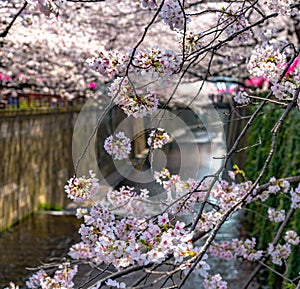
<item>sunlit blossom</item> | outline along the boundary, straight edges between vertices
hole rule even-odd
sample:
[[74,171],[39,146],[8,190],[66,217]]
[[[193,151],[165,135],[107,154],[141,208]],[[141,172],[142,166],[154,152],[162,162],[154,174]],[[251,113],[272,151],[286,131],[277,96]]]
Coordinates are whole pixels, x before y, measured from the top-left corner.
[[91,170],[88,177],[83,176],[81,177],[73,177],[68,180],[68,184],[65,187],[65,191],[67,194],[68,198],[76,202],[80,202],[84,201],[88,199],[93,195],[97,193],[99,188],[98,179],[94,177],[96,176]]

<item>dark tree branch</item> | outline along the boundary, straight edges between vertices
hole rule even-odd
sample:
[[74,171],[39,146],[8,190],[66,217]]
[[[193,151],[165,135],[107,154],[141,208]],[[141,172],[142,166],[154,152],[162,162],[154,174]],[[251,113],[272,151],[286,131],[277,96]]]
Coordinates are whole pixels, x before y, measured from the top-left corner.
[[9,32],[9,31],[20,14],[24,11],[27,6],[28,3],[25,1],[23,6],[22,7],[14,17],[7,27],[6,28],[1,34],[0,32],[0,37],[5,38]]

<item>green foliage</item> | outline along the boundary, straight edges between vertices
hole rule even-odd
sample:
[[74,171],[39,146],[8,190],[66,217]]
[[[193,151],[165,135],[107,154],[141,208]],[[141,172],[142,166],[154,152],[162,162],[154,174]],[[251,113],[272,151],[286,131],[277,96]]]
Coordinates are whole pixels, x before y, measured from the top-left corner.
[[[298,125],[300,120],[300,115],[298,110],[294,109],[288,116],[280,130],[276,141],[275,154],[262,181],[263,182],[268,181],[273,176],[279,178],[299,174],[300,170],[300,126]],[[248,135],[248,140],[249,144],[255,144],[260,137],[262,144],[259,146],[252,148],[247,151],[247,160],[245,170],[249,178],[256,178],[263,166],[271,147],[272,135],[271,131],[272,129],[284,110],[274,105],[268,104],[261,115],[256,119],[251,127],[250,132]]]
[[[300,175],[300,126],[298,125],[300,120],[300,113],[296,107],[290,113],[279,131],[276,142],[275,152],[267,171],[260,183],[268,182],[270,178],[274,176],[277,179],[289,176]],[[255,180],[262,168],[271,149],[272,135],[272,129],[284,111],[284,109],[269,103],[264,109],[262,114],[255,120],[249,131],[247,139],[248,144],[252,145],[256,143],[261,139],[261,145],[248,149],[246,152],[245,172],[248,179]],[[266,207],[262,205],[252,204],[249,212],[246,212],[247,225],[251,229],[252,235],[258,239],[258,246],[261,248],[266,248],[267,244],[273,240],[274,234],[278,228],[278,224],[272,224],[266,219],[261,216],[267,216],[266,211]],[[291,269],[288,277],[292,279],[295,278],[300,270],[299,256],[300,252],[300,248],[293,248],[293,254],[289,257],[288,262]],[[270,198],[263,204],[281,209],[289,210],[290,202],[288,198],[277,198]],[[273,273],[269,272],[266,277],[268,288],[281,288],[281,282],[277,283],[280,278]],[[293,230],[300,234],[300,223],[296,221],[300,219],[300,214],[298,210],[294,216],[293,220],[288,228]],[[277,266],[273,268],[283,273],[285,269]],[[291,284],[285,284],[285,289],[293,288]]]
[[295,289],[295,286],[291,283],[285,283],[283,289]]
[[39,209],[50,211],[50,210],[53,211],[62,211],[63,209],[63,207],[50,204],[40,204],[38,208]]

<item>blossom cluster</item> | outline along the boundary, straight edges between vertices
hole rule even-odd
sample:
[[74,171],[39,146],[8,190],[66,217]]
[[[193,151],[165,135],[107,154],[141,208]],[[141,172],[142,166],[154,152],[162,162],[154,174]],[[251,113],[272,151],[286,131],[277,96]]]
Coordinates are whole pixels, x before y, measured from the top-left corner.
[[185,15],[183,10],[180,5],[178,0],[165,0],[160,14],[162,18],[163,22],[169,26],[171,30],[177,29],[179,30],[183,30],[186,23],[190,21],[190,18],[186,15]]
[[292,16],[297,14],[298,13],[298,9],[294,8],[292,8],[292,5],[296,3],[295,2],[294,0],[261,0],[264,6],[265,5],[272,11],[276,13],[278,13],[282,15]]
[[[181,180],[180,176],[178,175],[171,175],[170,171],[166,168],[165,168],[160,172],[154,172],[154,178],[156,182],[162,185],[164,189],[168,192],[172,192],[176,193],[176,197],[179,197],[180,195],[184,190],[185,189],[189,189],[190,187],[189,183]],[[198,183],[194,186],[196,186],[200,183]]]
[[[77,216],[83,218],[84,222],[81,226],[79,231],[82,241],[72,246],[68,254],[74,259],[89,260],[96,264],[110,264],[119,270],[135,264],[145,266],[151,263],[159,264],[166,260],[169,256],[173,256],[175,264],[178,264],[184,275],[193,267],[193,257],[197,255],[202,247],[194,247],[192,240],[195,232],[190,230],[185,222],[176,221],[172,217],[194,212],[196,204],[207,199],[207,184],[198,182],[192,179],[183,182],[178,175],[173,175],[166,168],[160,172],[155,172],[155,179],[176,201],[165,212],[149,219],[145,213],[150,200],[148,190],[140,190],[140,194],[133,188],[124,186],[117,190],[110,190],[107,195],[107,202],[94,204],[89,211],[85,209],[78,209]],[[286,231],[284,238],[287,243],[283,245],[279,244],[275,245],[270,244],[266,252],[255,249],[256,243],[255,238],[243,240],[236,239],[219,243],[213,241],[208,250],[211,255],[227,260],[235,258],[241,258],[251,261],[260,260],[264,254],[268,254],[275,265],[282,265],[283,260],[287,259],[291,252],[291,245],[299,245],[299,237],[295,231]],[[217,204],[212,210],[204,211],[196,226],[196,231],[207,232],[213,228],[220,220],[224,212],[247,194],[252,185],[251,181],[246,181],[239,184],[235,183],[236,175],[244,172],[238,169],[228,172],[232,180],[231,184],[223,180],[219,181],[211,190],[210,201],[216,200]],[[204,278],[203,284],[205,288],[227,288],[226,282],[218,275],[211,276],[208,272],[211,268],[206,262],[207,254],[198,263],[194,271]],[[28,282],[30,288],[51,288],[60,282],[63,270],[63,266],[51,277],[43,271],[36,272]],[[287,193],[290,187],[289,183],[285,181],[278,181],[273,177],[267,190],[267,195],[276,194],[282,190]],[[113,288],[126,288],[125,284],[116,280],[107,280],[105,284]],[[281,211],[278,215],[271,207],[268,212],[272,221],[278,221],[285,216]],[[66,280],[70,283],[67,288],[72,288],[73,272]],[[293,199],[294,189],[289,192]],[[98,282],[93,288],[102,285]],[[126,217],[121,217],[123,211]],[[299,186],[296,190],[297,195],[299,190]],[[254,199],[249,197],[249,201]]]
[[[263,191],[258,193],[255,189],[253,193],[252,201],[255,201],[260,200],[264,202],[265,201],[272,195],[274,196],[279,194],[279,193],[283,194],[287,194],[289,192],[291,196],[291,205],[292,209],[295,205],[293,201],[293,194],[295,194],[294,188],[293,190],[292,188],[291,190],[289,181],[285,180],[276,180],[276,178],[275,177],[271,177],[269,183],[271,184]],[[282,222],[285,217],[285,211],[283,210],[276,210],[273,208],[268,208],[268,216],[271,221],[278,222]],[[300,197],[299,200],[300,202]]]
[[[186,24],[190,22],[191,20],[189,16],[190,15],[185,15],[183,8],[178,0],[165,0],[163,4],[162,8],[160,12],[160,16],[163,22],[164,23],[169,26],[171,30],[183,30]],[[158,4],[156,0],[141,0],[141,4],[143,8],[157,9],[158,5]]]
[[151,131],[147,141],[147,144],[154,149],[159,149],[169,142],[170,138],[169,134],[165,132],[165,130],[161,128],[158,128]]
[[68,184],[64,187],[68,197],[69,198],[76,202],[81,202],[86,200],[90,198],[90,197],[98,192],[99,186],[98,179],[94,177],[97,175],[91,171],[89,171],[89,176],[76,177],[76,176],[73,177],[68,180]]
[[274,96],[280,100],[287,100],[292,98],[299,84],[290,79],[291,80],[284,80],[280,83],[277,83],[270,87],[272,91]]
[[[225,241],[221,243],[213,242],[209,248],[210,254],[224,260],[229,260],[240,257],[246,260],[252,261],[256,261],[261,259],[264,254],[264,251],[255,249],[256,242],[255,238],[250,239],[246,239],[245,241],[234,239],[230,242],[229,241]],[[271,243],[268,245],[267,254],[271,256],[271,260],[274,264],[282,266],[282,261],[287,259],[291,253],[291,248],[290,244],[294,245],[298,245],[300,240],[298,235],[293,231],[287,231],[284,238],[288,242],[284,245],[278,244],[275,246]]]
[[234,239],[231,242],[227,241],[222,242],[224,243],[219,243],[213,242],[209,249],[209,252],[213,255],[225,260],[230,260],[234,258],[241,257],[246,260],[255,261],[253,260],[258,260],[262,257],[263,251],[259,250],[255,250],[254,248],[256,244],[256,240],[257,239],[253,238],[251,240],[247,239],[243,241],[242,240]]
[[110,155],[116,160],[120,160],[128,158],[129,155],[131,151],[131,142],[130,138],[127,137],[124,132],[121,131],[119,132],[113,136],[114,135],[111,135],[105,139],[104,146],[105,151]]
[[129,49],[127,53],[122,53],[118,51],[100,52],[98,57],[88,58],[86,61],[91,69],[98,72],[104,76],[112,77],[116,75],[120,75],[124,73],[126,68],[129,64],[130,59],[132,58],[132,64],[130,67],[130,71],[134,72],[134,73],[153,77],[155,80],[168,78],[178,70],[182,59],[172,50],[166,50],[162,49],[157,46],[153,46],[145,49],[135,51],[133,56],[133,49]]
[[245,16],[243,11],[240,9],[238,9],[234,11],[229,7],[222,12],[219,19],[221,27],[225,29],[225,33],[226,33],[228,37],[235,35],[234,40],[239,43],[243,43],[247,41],[251,36],[251,32],[252,31],[248,30],[241,32],[243,30],[250,25],[249,24],[249,23]]
[[262,192],[254,197],[253,200],[257,200],[266,201],[270,196],[271,195],[275,195],[281,191],[282,189],[283,193],[287,193],[290,187],[290,183],[288,181],[284,180],[280,182],[277,181],[275,177],[272,177],[270,180],[270,184],[267,189]]
[[137,51],[134,56],[132,63],[134,68],[133,69],[136,73],[140,73],[141,75],[145,75],[150,76],[154,79],[164,79],[168,78],[173,74],[179,69],[181,58],[172,50],[166,50],[160,49],[157,45],[149,48],[142,50]]
[[[250,181],[243,182],[238,184],[233,182],[231,184],[224,180],[222,180],[212,189],[211,193],[211,197],[215,199],[219,208],[221,212],[224,212],[242,199],[249,191],[252,185],[252,182]],[[252,198],[250,195],[246,201],[250,202]]]
[[277,265],[281,266],[282,265],[282,261],[287,259],[291,253],[291,248],[290,244],[287,243],[283,245],[279,244],[278,243],[275,247],[273,244],[269,244],[268,251],[268,253],[271,257],[272,262]]
[[54,273],[52,277],[47,274],[44,270],[40,270],[31,276],[27,282],[26,281],[26,286],[31,289],[38,289],[61,288],[73,288],[74,284],[72,280],[76,274],[78,269],[76,265],[72,267],[71,266],[69,262],[65,262],[65,263],[60,264],[58,268]]
[[92,256],[91,251],[89,246],[83,242],[79,242],[79,243],[72,245],[68,253],[68,254],[71,258],[75,260],[78,259],[83,259],[87,260],[88,259],[92,259]]
[[112,77],[123,72],[125,68],[128,61],[128,55],[122,53],[118,51],[111,51],[107,52],[100,52],[98,57],[94,58],[90,58],[86,60],[86,61],[90,67],[92,69],[96,71],[105,76],[108,75],[106,76]]
[[270,221],[276,222],[280,222],[284,221],[285,217],[285,210],[276,210],[273,208],[269,207],[268,210],[268,216]]
[[283,78],[280,83],[276,83],[270,87],[272,91],[274,96],[280,100],[288,100],[292,99],[295,94],[297,89],[298,89],[300,82],[299,72],[297,68],[297,67],[299,60],[297,57],[288,69],[286,74]]
[[158,100],[155,93],[150,91],[146,91],[142,89],[135,88],[129,80],[128,77],[119,77],[114,80],[109,89],[109,96],[114,100],[115,104],[119,106],[128,116],[132,116],[136,118],[145,116],[150,115],[157,110],[158,104]]
[[97,204],[91,208],[89,215],[84,215],[84,224],[81,225],[80,232],[83,242],[90,247],[93,260],[98,263],[112,264],[118,269],[124,268],[133,264],[146,265],[152,262],[156,263],[160,263],[166,259],[170,254],[174,255],[175,262],[180,262],[186,257],[193,256],[194,250],[191,241],[193,233],[186,229],[186,223],[178,221],[172,225],[167,214],[159,215],[156,220],[151,219],[128,217],[117,219],[114,213],[103,205]]
[[289,231],[286,231],[284,238],[284,240],[288,243],[296,246],[299,245],[300,241],[300,239],[296,232],[292,230],[287,230]]
[[244,90],[239,90],[238,92],[234,94],[234,101],[238,104],[242,105],[246,105],[250,103],[250,101],[249,94]]
[[210,275],[205,279],[203,285],[204,285],[204,289],[227,289],[227,282],[223,280],[220,274],[217,274],[212,276]]
[[[214,228],[215,225],[218,224],[218,223],[222,217],[222,213],[220,212],[216,209],[213,209],[208,211],[202,212],[201,216],[197,224],[196,223],[196,227],[195,231],[202,232],[202,233],[207,232]],[[195,214],[194,212],[194,217],[195,219],[198,217],[196,212]]]
[[286,63],[286,55],[284,52],[280,52],[277,45],[268,45],[260,47],[258,45],[253,52],[251,56],[247,66],[248,70],[252,75],[257,76],[263,76],[272,83],[277,83],[279,78],[285,67]]
[[177,36],[179,44],[183,51],[184,48],[185,53],[187,53],[189,54],[194,52],[200,50],[203,45],[202,36],[204,35],[201,33],[195,33],[194,31],[190,30],[191,31],[186,31],[185,33],[182,31],[178,31]]
[[112,207],[112,210],[116,210],[126,212],[126,216],[144,216],[147,212],[147,203],[144,201],[147,201],[149,197],[149,191],[146,189],[141,189],[138,194],[133,187],[123,186],[117,190],[112,190],[114,189],[109,190],[107,194],[107,198]]
[[[124,54],[118,51],[101,52],[99,56],[95,58],[90,58],[86,60],[90,67],[90,68],[105,76],[111,77],[124,74],[124,73],[129,64],[129,71],[139,75],[144,75],[152,77],[152,81],[168,79],[179,70],[181,59],[173,50],[166,50],[160,49],[157,45],[146,49],[135,51],[131,48],[128,52]],[[136,88],[126,75],[115,79],[110,86],[108,95],[113,99],[114,103],[120,107],[128,116],[141,117],[152,114],[157,108],[158,104],[158,100],[155,92],[151,91],[144,87],[142,88]]]

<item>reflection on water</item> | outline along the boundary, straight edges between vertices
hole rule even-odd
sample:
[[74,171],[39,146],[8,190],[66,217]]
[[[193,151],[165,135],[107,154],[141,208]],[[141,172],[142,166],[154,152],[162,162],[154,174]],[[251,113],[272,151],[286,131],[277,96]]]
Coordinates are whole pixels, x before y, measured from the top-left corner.
[[80,221],[73,216],[59,216],[40,213],[29,217],[19,224],[13,227],[0,235],[0,288],[6,287],[11,280],[22,287],[30,274],[32,273],[25,268],[39,266],[43,262],[47,262],[52,258],[66,256],[69,246],[74,243],[79,241],[80,238],[78,232]]

